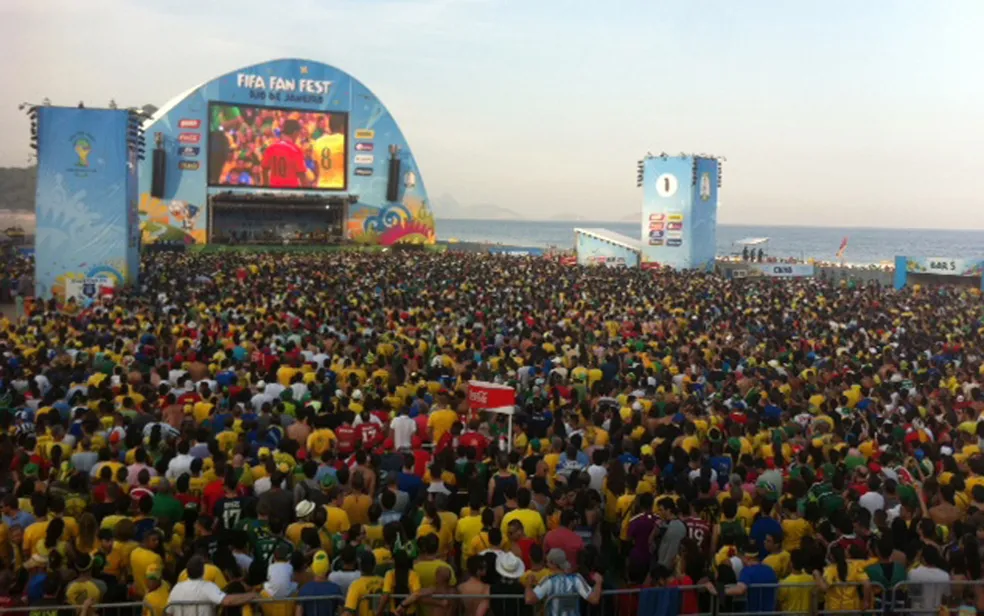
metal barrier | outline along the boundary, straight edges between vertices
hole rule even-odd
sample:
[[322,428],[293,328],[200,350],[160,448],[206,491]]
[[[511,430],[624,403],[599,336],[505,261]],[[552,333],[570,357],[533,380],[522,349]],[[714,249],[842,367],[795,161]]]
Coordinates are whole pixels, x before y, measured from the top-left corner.
[[[984,598],[984,581],[956,581],[936,584],[902,582],[890,589],[873,582],[828,584],[824,591],[816,583],[749,585],[743,595],[727,595],[726,588],[711,589],[707,585],[639,587],[603,590],[598,606],[585,605],[579,594],[551,595],[533,605],[527,605],[524,594],[486,595],[432,594],[427,599],[455,601],[481,599],[496,602],[514,601],[518,603],[511,612],[549,615],[575,613],[585,616],[642,616],[653,613],[673,613],[699,616],[800,615],[829,616],[870,611],[916,614],[938,614],[941,607],[958,608],[969,591],[972,605],[978,596]],[[246,604],[253,616],[294,616],[299,606],[305,616],[337,616],[346,608],[346,596],[292,596],[282,598],[262,597]],[[101,616],[140,616],[149,606],[143,602],[93,604],[89,613]],[[83,606],[67,605],[30,605],[1,609],[0,614],[80,614]],[[384,596],[398,604],[408,596],[375,593],[363,596],[351,610],[358,616],[374,616]],[[218,605],[193,602],[168,602],[174,616],[215,616]],[[419,603],[417,614],[427,614],[426,606]],[[947,586],[946,592],[935,592],[936,586]],[[962,593],[953,592],[960,587],[967,589]],[[149,616],[165,616],[150,611]],[[935,590],[927,596],[927,587]]]
[[871,611],[876,590],[883,596],[889,596],[884,587],[876,583],[867,582],[859,583],[841,582],[826,584],[826,591],[814,582],[804,583],[779,583],[773,584],[761,584],[747,585],[744,593],[740,595],[727,595],[727,589],[738,585],[730,585],[725,588],[725,594],[717,594],[716,613],[737,616],[821,615],[854,614],[865,611]]
[[945,582],[915,582],[907,580],[892,586],[893,604],[897,604],[894,613],[923,615],[928,614],[936,615],[941,613],[941,608],[945,608],[951,613],[956,613],[962,606],[973,606],[975,612],[978,605],[984,602],[984,580],[952,580]]
[[[492,605],[492,613],[497,614],[503,611],[544,615],[577,613],[583,616],[593,614],[601,616],[635,616],[639,614],[649,614],[654,612],[686,614],[696,616],[714,616],[716,609],[715,596],[704,586],[669,586],[665,587],[647,587],[603,590],[598,606],[588,606],[582,610],[583,598],[577,594],[551,595],[532,605],[527,604],[525,594],[491,594],[487,595],[431,594],[426,599],[441,601],[480,600],[489,600]],[[379,605],[378,601],[386,595],[376,594],[362,597],[355,611],[358,616],[374,614]],[[698,607],[703,597],[707,610],[682,611],[684,593],[694,593],[693,602]],[[390,595],[391,601],[398,603],[406,599],[408,595]],[[501,606],[507,609],[495,610],[499,602],[515,602],[514,606]],[[418,602],[418,614],[427,612],[426,606]]]

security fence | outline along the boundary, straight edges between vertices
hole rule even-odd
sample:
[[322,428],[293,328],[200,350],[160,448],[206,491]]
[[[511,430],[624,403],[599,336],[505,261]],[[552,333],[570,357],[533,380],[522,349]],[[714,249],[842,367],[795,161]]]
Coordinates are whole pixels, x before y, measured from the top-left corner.
[[[576,594],[551,595],[533,603],[527,603],[525,594],[492,594],[488,595],[430,594],[409,596],[413,606],[403,612],[426,616],[432,613],[446,613],[446,608],[468,602],[489,600],[494,616],[644,616],[684,614],[699,616],[715,616],[719,614],[773,616],[829,616],[864,613],[929,615],[975,613],[976,605],[984,605],[984,581],[906,582],[888,588],[873,582],[817,584],[813,583],[749,585],[736,595],[736,586],[716,587],[710,585],[635,587],[603,591],[597,604],[592,605]],[[318,596],[262,597],[242,606],[228,606],[194,602],[170,602],[164,607],[141,602],[97,604],[91,606],[34,604],[0,609],[0,614],[35,616],[219,616],[240,609],[243,616],[336,616],[344,612],[360,616],[395,613],[398,605],[408,599],[407,595],[366,594],[361,596]]]

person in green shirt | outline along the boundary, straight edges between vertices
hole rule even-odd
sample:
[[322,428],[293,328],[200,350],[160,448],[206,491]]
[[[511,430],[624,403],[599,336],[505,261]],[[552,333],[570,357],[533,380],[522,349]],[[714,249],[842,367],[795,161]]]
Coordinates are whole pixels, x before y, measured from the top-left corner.
[[151,516],[158,519],[166,518],[173,522],[177,522],[183,520],[183,513],[184,509],[180,501],[171,494],[171,486],[167,479],[162,479],[158,485],[157,491],[153,498],[153,506],[151,512]]

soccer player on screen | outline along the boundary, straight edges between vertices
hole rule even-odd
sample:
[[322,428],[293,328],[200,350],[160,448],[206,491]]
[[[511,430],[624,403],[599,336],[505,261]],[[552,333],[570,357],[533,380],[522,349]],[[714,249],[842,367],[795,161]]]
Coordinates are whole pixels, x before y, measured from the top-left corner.
[[296,143],[296,139],[300,126],[296,119],[287,119],[283,125],[279,141],[269,146],[264,153],[261,165],[263,171],[264,185],[276,188],[300,188],[304,180],[311,181],[315,178],[313,174],[306,166],[303,153]]
[[345,116],[333,114],[329,116],[328,130],[314,141],[313,151],[315,164],[317,168],[317,188],[340,189],[345,186]]

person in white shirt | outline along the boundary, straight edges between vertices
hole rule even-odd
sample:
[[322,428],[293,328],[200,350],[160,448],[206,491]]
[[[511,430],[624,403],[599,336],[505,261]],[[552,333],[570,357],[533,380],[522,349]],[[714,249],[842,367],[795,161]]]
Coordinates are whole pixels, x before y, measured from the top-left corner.
[[178,444],[178,454],[169,462],[165,477],[174,480],[178,478],[183,474],[190,473],[190,467],[194,457],[189,454],[190,447],[188,441],[184,440]]
[[293,581],[294,570],[290,562],[287,562],[292,552],[292,547],[287,544],[279,544],[274,553],[275,562],[268,566],[267,581],[263,587],[267,594],[274,598],[281,598],[289,596],[295,593],[298,585]]
[[873,517],[876,511],[884,509],[886,502],[884,496],[880,493],[881,485],[881,479],[872,473],[867,482],[868,491],[859,498],[859,504],[870,512]]
[[286,388],[278,383],[276,382],[271,382],[266,384],[265,393],[271,400],[280,398],[280,396]]
[[[258,599],[259,595],[254,592],[235,594],[226,594],[214,583],[203,580],[205,561],[201,556],[194,556],[189,561],[186,569],[188,576],[187,580],[176,584],[171,591],[165,612],[170,616],[214,616],[216,606],[227,607],[241,606]],[[188,605],[192,603],[197,605]]]
[[290,386],[292,392],[292,396],[295,401],[301,401],[308,392],[309,391],[308,387],[305,383],[301,381],[297,381]]
[[907,585],[910,590],[910,596],[914,613],[937,613],[943,601],[943,597],[950,594],[950,585],[951,577],[944,568],[946,564],[935,546],[923,544],[919,560],[921,564],[910,571],[908,575]]
[[412,447],[412,438],[416,432],[417,426],[416,422],[409,416],[406,408],[401,408],[399,415],[390,422],[391,433],[390,434],[393,440],[394,446],[397,451],[404,450],[410,450]]
[[187,371],[182,369],[171,369],[168,374],[168,380],[173,387],[177,388],[181,382],[183,378],[187,373]]
[[607,471],[604,465],[605,452],[601,450],[596,450],[593,454],[593,463],[587,468],[587,472],[590,478],[589,488],[603,494],[604,482],[607,475]]
[[262,380],[257,383],[257,393],[253,395],[250,402],[254,412],[258,414],[261,410],[264,403],[273,402],[273,396],[266,392],[267,384]]

